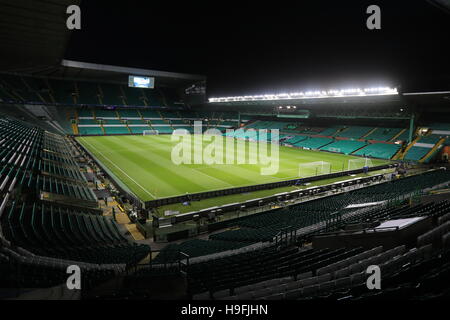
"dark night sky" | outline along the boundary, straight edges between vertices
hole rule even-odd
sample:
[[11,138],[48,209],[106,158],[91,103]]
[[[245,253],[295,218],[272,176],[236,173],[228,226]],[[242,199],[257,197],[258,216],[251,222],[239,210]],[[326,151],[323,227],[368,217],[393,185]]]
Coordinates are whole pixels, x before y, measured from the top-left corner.
[[[82,4],[82,30],[74,32],[65,58],[89,62],[180,72],[203,74],[208,77],[208,96],[260,93],[298,90],[342,88],[350,86],[401,85],[404,90],[433,90],[450,89],[450,14],[440,10],[425,0],[369,1],[274,1],[268,2],[220,1],[157,1],[113,1],[85,0]],[[366,27],[366,7],[374,3],[381,7],[382,30],[369,31]]]

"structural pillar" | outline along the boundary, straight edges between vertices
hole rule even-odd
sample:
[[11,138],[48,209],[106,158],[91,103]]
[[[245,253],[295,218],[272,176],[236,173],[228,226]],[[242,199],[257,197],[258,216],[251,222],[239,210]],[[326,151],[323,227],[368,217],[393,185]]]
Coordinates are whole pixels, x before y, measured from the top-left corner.
[[408,144],[412,142],[413,138],[414,125],[415,119],[414,113],[412,113],[412,115],[410,119],[409,133],[408,138]]

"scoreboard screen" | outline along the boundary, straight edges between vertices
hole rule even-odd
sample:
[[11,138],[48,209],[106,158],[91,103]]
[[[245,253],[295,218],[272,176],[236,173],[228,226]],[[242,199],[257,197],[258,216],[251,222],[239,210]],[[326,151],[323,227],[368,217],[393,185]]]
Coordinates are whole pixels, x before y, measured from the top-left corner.
[[154,82],[155,82],[153,77],[149,77],[135,76],[130,75],[129,78],[129,87],[142,88],[153,89],[154,87]]

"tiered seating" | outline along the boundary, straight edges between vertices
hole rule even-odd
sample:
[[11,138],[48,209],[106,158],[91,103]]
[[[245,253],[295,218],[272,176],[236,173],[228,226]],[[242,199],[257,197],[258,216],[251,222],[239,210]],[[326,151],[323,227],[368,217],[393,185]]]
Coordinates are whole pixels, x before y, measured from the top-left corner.
[[[0,282],[0,286],[15,286],[19,283],[24,286],[43,287],[64,283],[67,278],[66,269],[68,265],[78,265],[82,269],[84,286],[89,288],[92,281],[109,279],[117,272],[124,272],[125,266],[139,262],[149,254],[150,248],[146,245],[139,245],[124,237],[118,226],[111,218],[102,216],[100,211],[95,209],[98,205],[95,195],[88,187],[86,181],[73,159],[71,150],[63,137],[49,133],[17,120],[1,117],[0,122],[0,215],[0,268],[3,273]],[[11,272],[10,268],[19,268],[15,272]]]
[[98,120],[104,125],[124,125],[124,120],[116,119],[101,119],[103,120]]
[[151,119],[150,121],[152,125],[163,125],[168,126],[169,122],[166,122],[169,120],[165,120],[160,118],[161,119]]
[[406,160],[410,160],[417,161],[423,158],[430,150],[430,148],[422,147],[418,147],[414,146],[409,149],[404,158]]
[[99,99],[99,94],[97,85],[95,83],[85,82],[77,82],[77,103],[80,104],[85,104],[98,105],[100,104]]
[[108,126],[104,126],[105,134],[129,134],[130,132],[126,126],[113,126],[115,127]]
[[[171,125],[174,127],[180,127],[189,126],[181,119],[172,119],[170,120],[169,120]],[[216,123],[216,127],[217,125],[219,123]]]
[[231,220],[228,224],[230,226],[236,225],[241,227],[240,229],[227,231],[211,235],[210,238],[214,240],[233,241],[269,241],[275,237],[282,229],[289,228],[305,234],[317,231],[325,227],[325,222],[333,213],[344,210],[348,213],[358,209],[344,209],[351,204],[369,203],[380,201],[388,201],[413,192],[446,182],[450,182],[450,172],[445,170],[438,170],[423,174],[359,189],[342,194],[319,199],[296,205],[281,209],[274,210],[260,214],[254,215],[235,221]]
[[403,133],[398,136],[395,140],[398,141],[405,141],[409,139],[409,130],[405,130]]
[[78,124],[85,125],[99,125],[99,122],[97,120],[93,119],[79,119],[78,122]]
[[385,159],[389,159],[393,157],[398,151],[400,149],[400,145],[395,144],[375,143],[374,144],[370,144],[363,148],[353,153],[356,155],[371,157]]
[[151,128],[147,125],[145,126],[141,126],[137,127],[133,126],[129,126],[129,128],[133,134],[144,134],[142,133],[146,130],[151,130]]
[[[195,264],[188,269],[190,276],[190,290],[194,300],[267,300],[324,298],[333,300],[338,299],[369,299],[375,294],[367,289],[366,281],[367,277],[366,268],[372,265],[380,266],[383,277],[383,289],[374,295],[394,295],[401,299],[427,295],[440,297],[449,296],[448,286],[442,284],[442,279],[447,279],[449,275],[450,224],[449,201],[411,206],[387,207],[381,210],[377,208],[366,213],[361,221],[372,221],[421,216],[438,217],[438,226],[418,237],[417,248],[407,249],[405,244],[386,250],[381,247],[363,250],[359,248],[352,249],[322,250],[307,249],[299,251],[294,246],[287,250],[285,255],[280,251],[276,261],[277,268],[271,268],[272,261],[267,255],[273,247],[266,248]],[[424,182],[427,186],[441,171],[414,178],[418,181],[407,181],[398,188],[404,189],[408,183],[417,183]],[[448,173],[444,179],[449,179]],[[347,220],[351,223],[356,220]],[[400,290],[399,285],[405,288]]]
[[146,103],[146,105],[156,107],[161,107],[166,106],[159,92],[155,90],[143,90],[143,93],[145,97]]
[[[27,251],[20,248],[12,249],[5,246],[0,246],[0,271],[2,275],[0,279],[0,287],[4,289],[9,288],[48,288],[58,286],[67,282],[67,268],[75,263],[74,261],[68,261],[37,256]],[[119,264],[98,266],[99,265],[85,263],[77,261],[76,264],[80,267],[83,276],[81,280],[83,290],[91,289],[103,282],[112,278],[119,272],[124,272],[124,266]],[[54,299],[65,298],[59,296],[61,290],[55,290],[55,294],[47,298]]]
[[137,110],[133,109],[118,109],[118,111],[117,111],[122,119],[138,118],[140,119],[141,117]]
[[74,100],[75,92],[74,82],[72,81],[56,80],[49,80],[49,84],[51,91],[51,93],[56,103],[71,105],[75,104]]
[[337,152],[347,154],[349,154],[365,146],[367,144],[366,143],[362,141],[350,140],[338,140],[334,142],[327,145],[319,149],[324,150],[332,152]]
[[398,206],[372,209],[359,216],[347,220],[348,223],[357,223],[369,221],[378,221],[399,219],[422,216],[439,218],[440,223],[444,223],[447,216],[450,212],[449,201],[445,200],[437,203],[433,202],[426,204]]
[[140,112],[144,118],[145,119],[161,119],[161,117],[160,113],[154,110],[146,109],[142,110]]
[[389,141],[403,129],[397,128],[376,128],[376,130],[371,133],[363,139],[369,140],[384,141]]
[[104,105],[111,105],[115,106],[124,104],[122,98],[122,93],[120,89],[120,86],[115,84],[104,83],[99,85],[101,92],[102,92],[101,99]]
[[288,126],[284,128],[284,131],[292,131],[298,133],[304,134],[315,135],[321,134],[322,130],[323,132],[325,128],[321,127],[316,127],[303,125],[299,123],[300,124],[292,125],[293,126],[288,125]]
[[[395,270],[384,278],[383,276],[383,290],[376,290],[379,292],[368,292],[364,290],[362,285],[347,292],[349,299],[359,301],[392,300],[412,300],[416,301],[434,299],[448,300],[450,293],[448,289],[448,282],[450,278],[450,264],[448,263],[449,255],[447,250],[443,254],[433,255],[431,254],[421,255],[424,248],[429,248],[426,246],[418,249],[409,251],[394,261],[386,264],[387,269]],[[341,295],[336,298],[342,297],[342,293]]]
[[152,123],[152,128],[155,130],[159,130],[157,131],[161,134],[171,134],[173,131],[172,127],[168,126],[169,125],[160,124],[156,124],[156,125]]
[[333,142],[334,140],[330,138],[308,138],[308,139],[300,141],[294,144],[294,146],[304,148],[315,149],[319,149]]
[[337,136],[355,139],[359,139],[360,138],[366,134],[371,130],[373,129],[373,127],[361,126],[350,126],[345,129],[337,134]]
[[121,86],[121,88],[124,94],[124,98],[126,105],[131,106],[145,106],[146,104],[144,97],[143,90],[144,89],[136,88],[131,88],[127,86]]
[[432,144],[434,145],[435,144],[441,139],[441,137],[440,135],[432,134],[430,135],[424,136],[419,139],[418,141],[419,143]]
[[160,112],[163,118],[166,119],[180,119],[180,118],[179,114],[178,114],[174,112],[166,111],[162,111]]
[[39,163],[38,168],[43,171],[41,172],[43,173],[47,173],[51,175],[70,178],[70,179],[77,180],[83,180],[83,178],[81,174],[77,169],[69,167],[54,164],[53,162],[43,160],[39,160]]
[[250,245],[252,242],[236,242],[213,240],[204,240],[197,239],[186,241],[180,244],[171,244],[165,247],[158,255],[154,260],[154,263],[161,263],[174,262],[178,261],[179,255],[179,251],[189,255],[191,259],[192,258],[235,249]]
[[0,79],[0,83],[2,83],[5,89],[10,92],[10,95],[18,101],[23,102],[35,102],[37,101],[42,102],[38,95],[37,95],[27,87],[24,81],[21,77],[18,77],[10,75],[3,74]]
[[2,148],[0,154],[1,161],[0,172],[0,193],[7,192],[3,200],[1,208],[3,211],[10,195],[15,190],[24,193],[31,193],[51,201],[74,203],[81,206],[91,206],[96,205],[96,197],[88,187],[85,178],[77,172],[77,167],[68,149],[65,141],[62,137],[45,132],[41,129],[31,128],[16,120],[1,118],[0,127],[0,140]]
[[321,132],[320,131],[320,135],[327,136],[334,136],[337,132],[339,130],[343,127],[341,126],[332,126],[327,128]]
[[80,127],[78,128],[80,136],[81,135],[102,135],[104,134],[102,128],[99,126],[95,127]]
[[[313,263],[308,266],[312,271],[300,273],[297,277],[279,277],[279,270],[273,271],[277,278],[251,282],[240,287],[233,286],[227,278],[226,286],[231,290],[226,289],[218,290],[214,288],[199,294],[195,294],[198,287],[194,281],[192,285],[195,300],[207,300],[212,298],[218,300],[278,300],[309,299],[345,300],[390,299],[394,299],[441,298],[449,296],[448,285],[442,282],[450,278],[450,264],[448,263],[449,251],[434,251],[430,244],[407,250],[403,244],[399,246],[388,250],[378,247],[367,250],[355,249],[323,259],[320,263]],[[383,275],[382,290],[368,290],[366,282],[367,278],[366,269],[372,265],[379,266]],[[246,267],[236,262],[235,268]],[[221,284],[220,277],[217,282]],[[314,249],[306,252],[314,252]],[[306,259],[306,265],[310,259]]]
[[296,135],[284,140],[284,143],[294,145],[299,142],[306,140],[308,137],[306,136]]
[[13,243],[34,253],[43,256],[100,264],[120,263],[129,264],[135,263],[142,259],[148,254],[149,250],[147,246],[134,244],[125,238],[120,232],[116,224],[110,219],[83,209],[71,209],[55,205],[18,203],[12,202],[7,208],[2,218],[2,229],[7,239]]
[[5,98],[13,102],[22,103],[54,103],[68,105],[105,105],[120,106],[124,105],[133,106],[153,106],[162,107],[175,106],[175,102],[179,100],[176,90],[169,88],[158,88],[154,90],[145,90],[138,88],[131,88],[126,85],[107,83],[102,83],[72,80],[46,79],[2,74],[0,78],[0,95]]
[[252,128],[257,130],[262,129],[277,129],[281,131],[289,125],[289,123],[285,122],[265,121],[257,121],[245,127],[248,129],[248,128]]
[[418,237],[417,242],[418,246],[422,246],[430,244],[440,243],[442,240],[443,236],[449,233],[450,231],[450,221],[447,221],[436,227],[430,230],[422,235]]
[[161,96],[164,100],[166,106],[167,105],[169,107],[175,106],[177,101],[178,103],[179,101],[179,97],[176,89],[172,88],[165,87],[159,89]]
[[129,118],[125,120],[121,120],[124,122],[128,123],[130,125],[148,125],[147,121],[149,120],[135,119],[129,119]]
[[107,118],[105,119],[111,118],[116,119],[118,118],[117,114],[114,110],[100,109],[93,109],[93,110],[95,114],[96,118]]
[[[306,275],[311,276],[316,269],[342,259],[352,256],[361,252],[360,248],[353,249],[321,250],[299,250],[296,248],[291,248],[284,251],[277,251],[270,248],[269,249],[256,251],[249,254],[241,254],[222,259],[213,260],[209,263],[204,263],[193,265],[189,268],[189,272],[191,280],[190,287],[192,293],[199,293],[207,289],[215,299],[227,298],[231,295],[237,294],[240,295],[251,290],[251,285],[263,281],[266,283],[261,288],[266,288],[268,282],[274,286],[276,280],[283,279],[282,284],[290,283],[285,277],[301,275],[300,279]],[[207,295],[203,294],[197,298],[207,298]]]
[[88,109],[82,108],[84,109],[79,109],[78,112],[78,117],[81,118],[89,118],[93,119],[93,115],[94,116],[92,112],[92,109]]

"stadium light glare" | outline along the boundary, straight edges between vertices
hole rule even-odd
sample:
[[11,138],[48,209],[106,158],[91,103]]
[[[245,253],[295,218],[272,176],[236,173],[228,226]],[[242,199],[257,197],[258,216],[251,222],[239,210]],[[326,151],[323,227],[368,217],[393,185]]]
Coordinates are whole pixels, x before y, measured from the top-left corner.
[[283,100],[301,99],[324,98],[342,97],[363,96],[392,95],[398,94],[397,88],[383,87],[373,87],[371,88],[351,88],[338,90],[318,91],[320,90],[301,92],[284,93],[274,94],[252,95],[244,96],[209,98],[210,103],[220,102],[241,101]]

